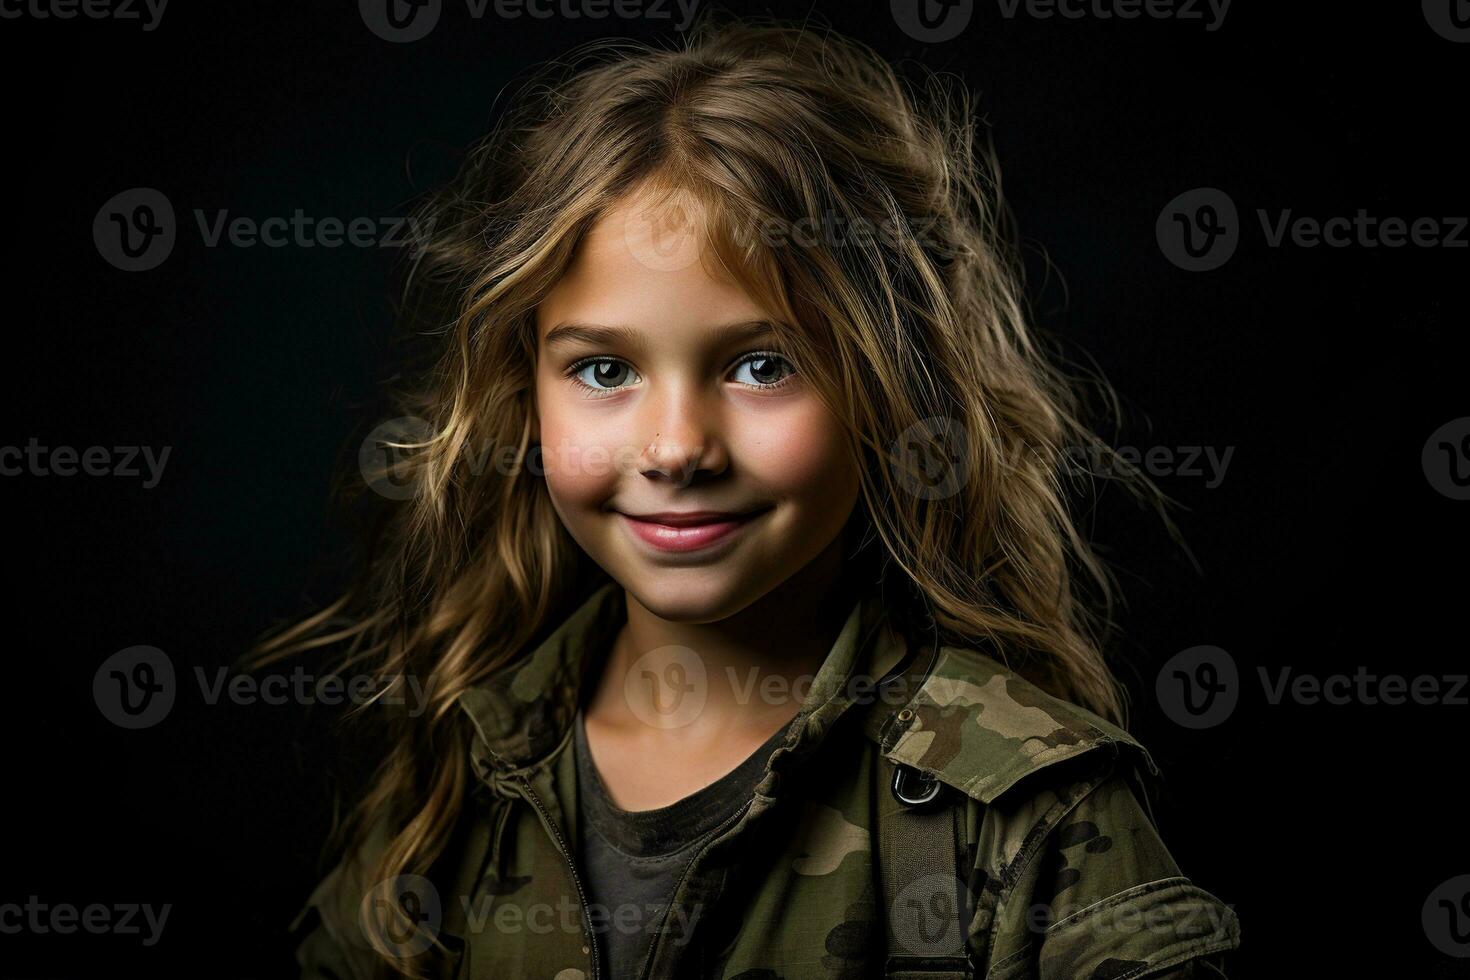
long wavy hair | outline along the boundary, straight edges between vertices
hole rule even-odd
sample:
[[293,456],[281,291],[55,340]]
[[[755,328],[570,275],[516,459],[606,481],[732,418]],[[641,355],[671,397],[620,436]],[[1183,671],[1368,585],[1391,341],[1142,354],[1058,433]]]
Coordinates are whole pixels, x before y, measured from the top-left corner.
[[[976,123],[969,91],[927,71],[911,82],[864,44],[806,26],[705,16],[682,41],[665,48],[619,40],[587,44],[532,76],[493,130],[470,150],[455,177],[422,200],[417,226],[433,231],[404,270],[399,319],[429,353],[395,397],[401,416],[424,420],[423,438],[403,439],[398,465],[409,489],[386,507],[357,582],[332,605],[265,638],[247,658],[254,668],[315,647],[335,651],[339,669],[423,680],[429,707],[416,717],[380,704],[359,713],[383,740],[381,764],[328,849],[356,855],[379,824],[374,882],[428,870],[445,851],[473,784],[460,694],[522,653],[605,580],[563,527],[536,466],[530,426],[534,411],[535,309],[566,269],[583,233],[625,195],[655,189],[673,210],[693,201],[700,207],[709,255],[776,318],[784,353],[846,428],[861,474],[856,555],[880,572],[899,622],[934,621],[947,643],[978,645],[1049,692],[1123,724],[1125,694],[1102,656],[1116,589],[1074,520],[1075,493],[1112,451],[1081,417],[1092,392],[1117,407],[1105,382],[1066,373],[1028,325],[1020,256],[988,139]],[[1111,474],[1162,497],[1136,470]],[[407,963],[384,956],[391,969],[411,976]]]

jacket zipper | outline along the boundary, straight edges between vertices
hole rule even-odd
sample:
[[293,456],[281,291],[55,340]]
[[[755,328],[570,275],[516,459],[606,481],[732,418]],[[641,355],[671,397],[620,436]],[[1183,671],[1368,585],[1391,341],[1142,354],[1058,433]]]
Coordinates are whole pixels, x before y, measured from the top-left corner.
[[592,980],[598,980],[600,975],[599,954],[596,936],[592,926],[587,905],[587,896],[577,872],[574,859],[560,831],[532,789],[528,777],[521,775],[520,780],[524,788],[526,797],[539,812],[546,827],[550,829],[555,840],[565,859],[577,892],[590,951]]
[[[663,935],[663,928],[668,919],[673,904],[673,900],[678,894],[680,887],[690,871],[716,839],[733,823],[739,821],[754,803],[755,799],[753,795],[742,807],[710,832],[705,842],[696,854],[685,866],[677,880],[666,909],[651,943],[642,968],[639,973],[639,980],[651,980],[650,973],[659,938]],[[791,724],[795,725],[798,721],[805,726],[804,711],[799,711]],[[797,739],[787,738],[786,747],[789,751]]]
[[685,866],[676,883],[667,906],[651,943],[642,968],[639,974],[640,980],[650,980],[650,972],[659,941],[673,905],[673,899],[678,896],[679,889],[691,869],[700,859],[716,838],[720,836],[732,822],[737,822],[754,803],[754,796],[737,811],[710,832],[704,844],[695,855]]

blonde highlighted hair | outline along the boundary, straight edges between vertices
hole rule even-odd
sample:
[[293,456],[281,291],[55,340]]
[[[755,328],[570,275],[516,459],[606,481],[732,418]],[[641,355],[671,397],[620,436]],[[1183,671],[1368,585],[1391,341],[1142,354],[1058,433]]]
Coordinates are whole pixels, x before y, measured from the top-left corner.
[[[861,555],[891,586],[898,621],[917,622],[930,613],[948,643],[980,646],[1047,690],[1121,724],[1125,699],[1101,652],[1114,595],[1110,576],[1079,532],[1069,506],[1077,458],[1110,458],[1108,447],[1080,418],[1083,386],[1055,367],[1028,324],[1021,269],[992,157],[975,123],[970,93],[931,75],[911,85],[870,48],[827,31],[708,16],[673,50],[622,41],[588,44],[534,77],[496,128],[472,149],[455,177],[423,202],[418,224],[433,233],[406,271],[400,317],[433,348],[416,385],[401,393],[401,413],[427,420],[429,434],[408,450],[412,495],[392,505],[359,584],[326,609],[265,639],[249,658],[256,667],[316,646],[341,651],[342,669],[422,680],[430,705],[418,718],[377,704],[366,714],[388,748],[364,796],[334,836],[334,848],[355,855],[379,820],[388,826],[370,880],[424,872],[444,853],[473,784],[459,694],[517,656],[585,598],[600,576],[563,527],[531,462],[537,305],[563,274],[583,234],[617,201],[642,190],[697,201],[719,265],[775,316],[785,354],[846,427],[863,476],[857,512]],[[489,448],[509,454],[512,466],[467,465]],[[941,459],[948,482],[934,490],[932,464]],[[411,976],[408,964],[384,955],[383,967]]]

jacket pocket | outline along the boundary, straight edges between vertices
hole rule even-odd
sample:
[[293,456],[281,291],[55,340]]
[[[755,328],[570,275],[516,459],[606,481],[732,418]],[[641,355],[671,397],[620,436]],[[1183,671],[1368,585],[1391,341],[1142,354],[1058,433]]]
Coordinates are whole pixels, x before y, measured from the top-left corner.
[[1237,947],[1240,941],[1239,922],[1233,910],[1183,877],[1173,877],[1138,885],[1117,893],[1052,924],[1044,934],[1039,961],[1040,980],[1074,980],[1078,977],[1105,976],[1113,980],[1135,980],[1158,976],[1181,964]]

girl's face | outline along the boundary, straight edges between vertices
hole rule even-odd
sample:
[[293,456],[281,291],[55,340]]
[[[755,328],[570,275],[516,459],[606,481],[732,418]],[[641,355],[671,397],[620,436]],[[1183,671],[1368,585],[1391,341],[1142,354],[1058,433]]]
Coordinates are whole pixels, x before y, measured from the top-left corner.
[[710,277],[700,260],[697,211],[670,235],[655,233],[662,211],[649,209],[649,197],[631,197],[604,215],[587,234],[567,273],[537,309],[536,424],[550,497],[569,533],[591,557],[648,610],[667,620],[692,623],[715,622],[737,613],[785,581],[835,542],[858,498],[859,478],[839,424],[789,361],[774,350],[766,313],[738,286]]

